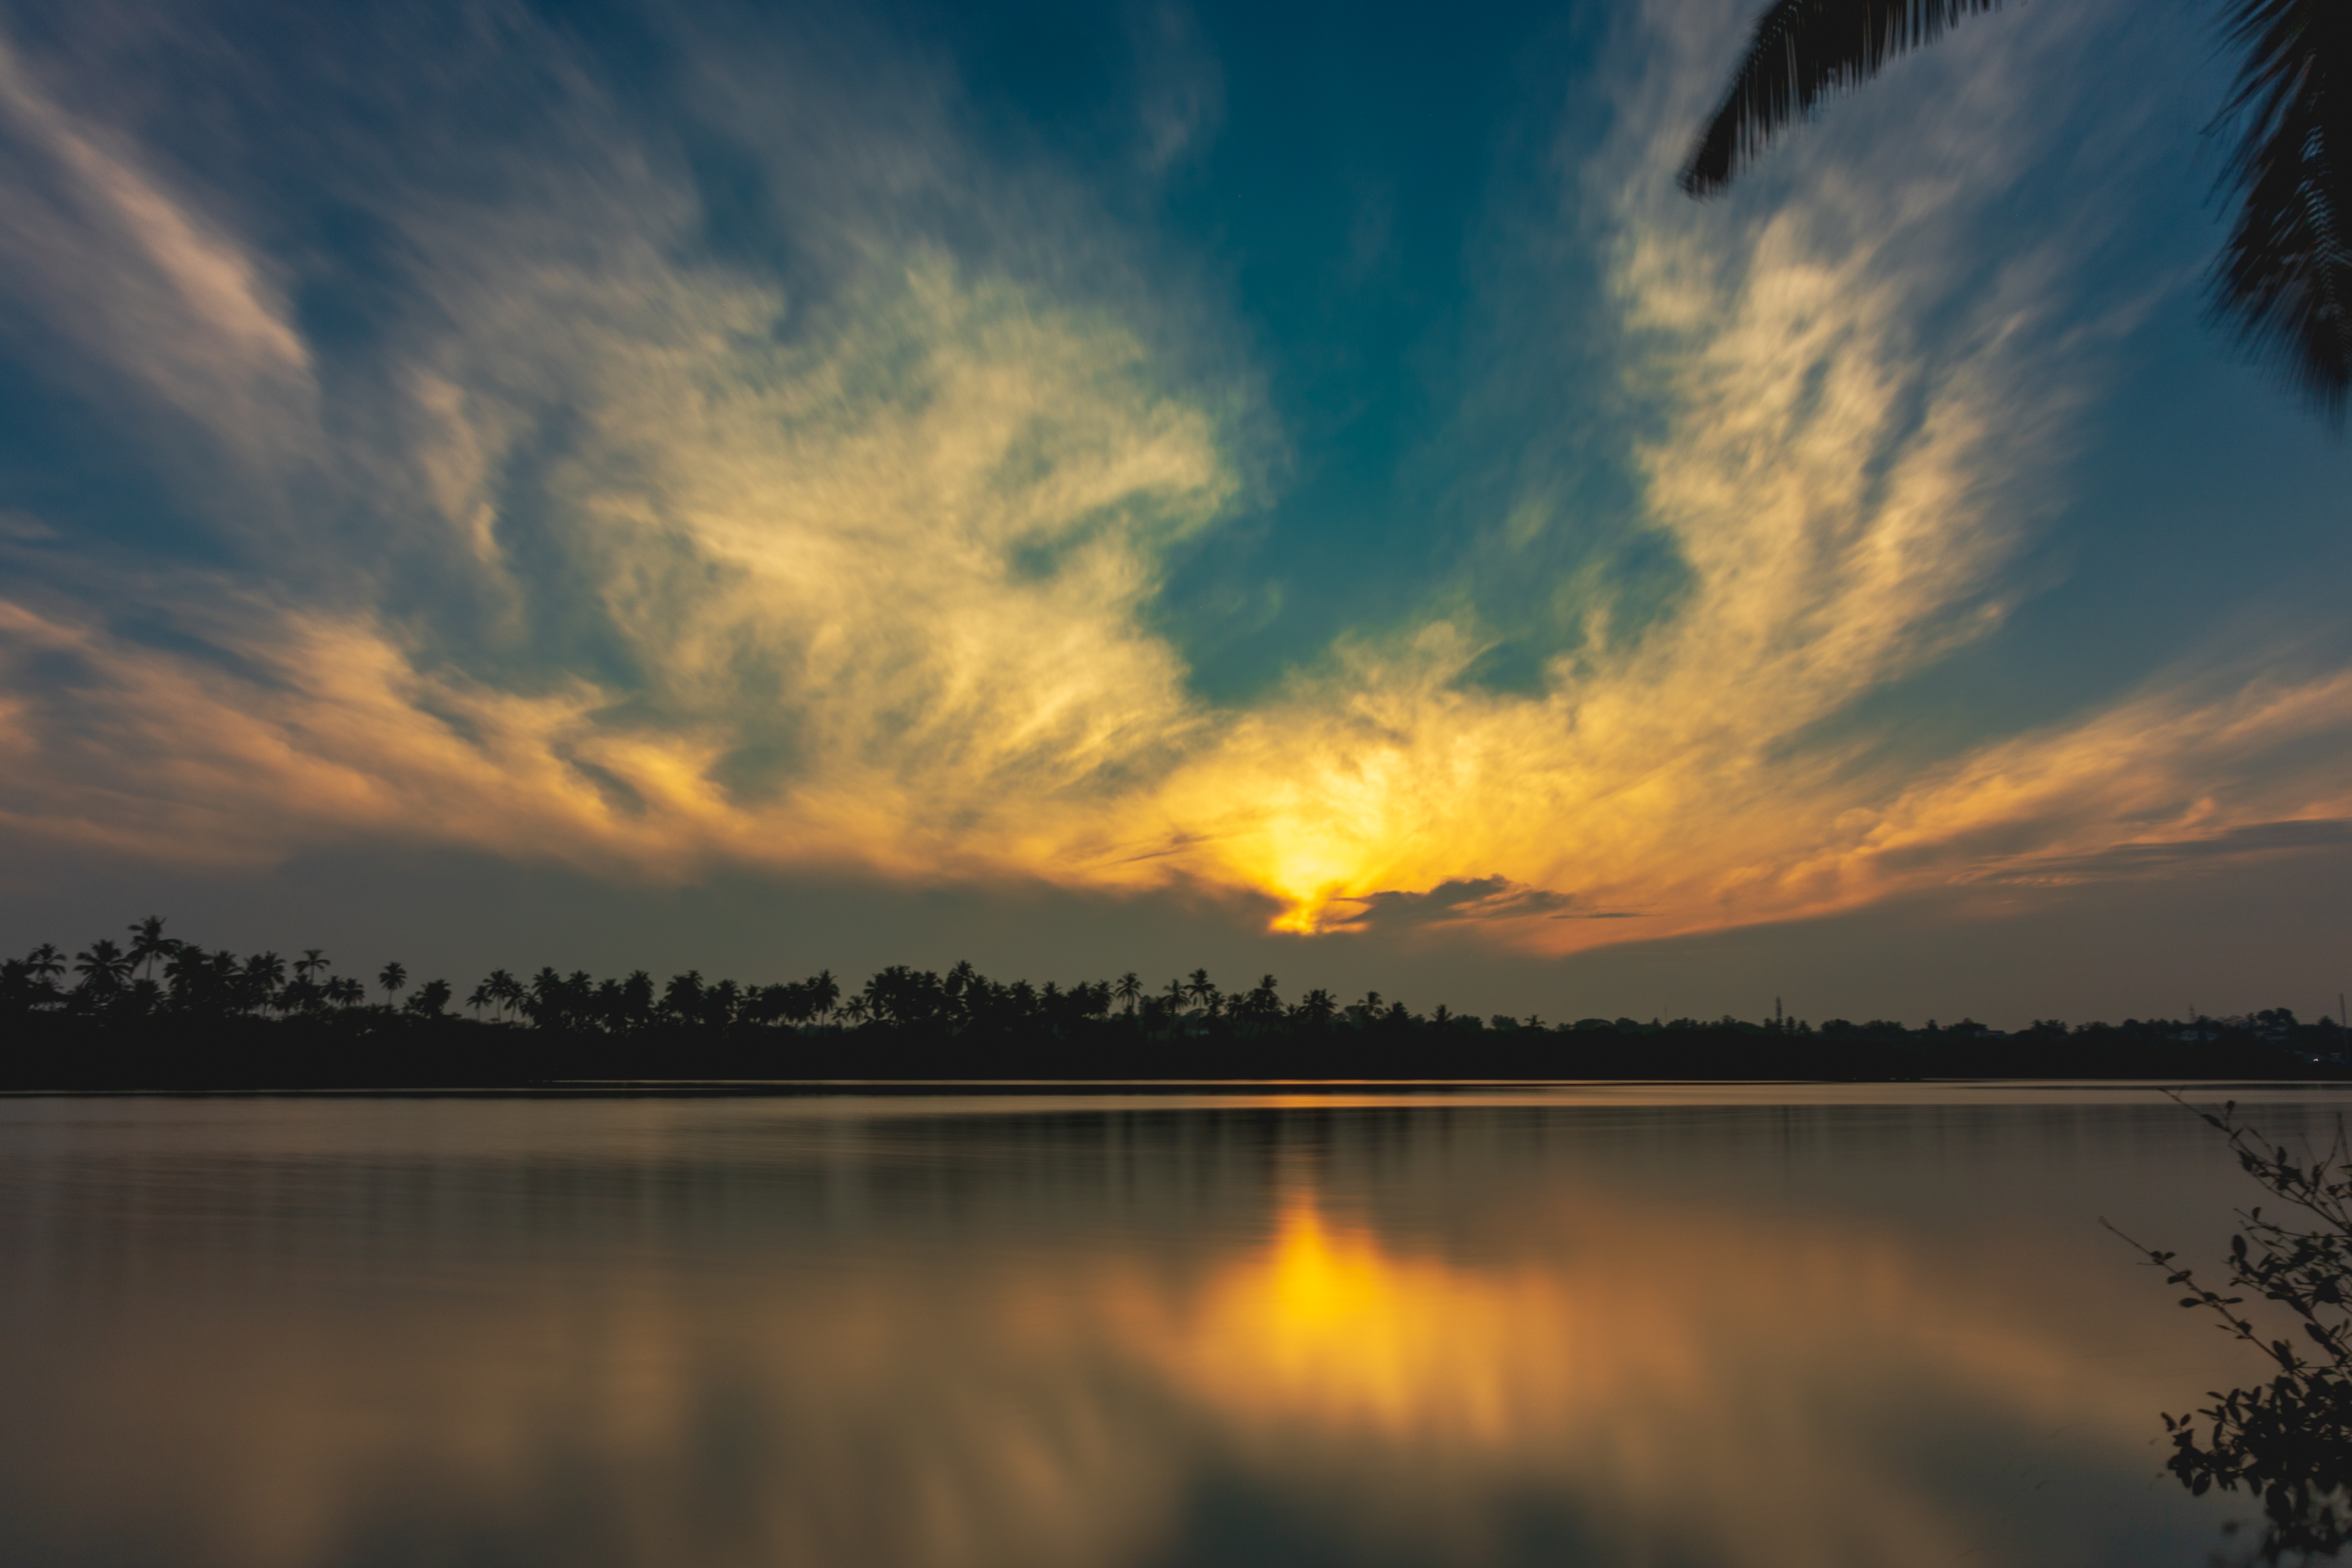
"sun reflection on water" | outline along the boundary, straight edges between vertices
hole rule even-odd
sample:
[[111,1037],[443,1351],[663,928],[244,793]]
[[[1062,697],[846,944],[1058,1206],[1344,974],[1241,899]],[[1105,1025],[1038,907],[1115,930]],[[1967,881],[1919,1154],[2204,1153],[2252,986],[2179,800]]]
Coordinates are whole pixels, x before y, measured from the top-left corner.
[[1437,1434],[1490,1443],[1507,1441],[1512,1428],[1499,1355],[1521,1356],[1558,1341],[1557,1333],[1528,1334],[1525,1329],[1552,1321],[1559,1304],[1538,1279],[1468,1275],[1435,1258],[1393,1256],[1370,1227],[1334,1226],[1313,1193],[1299,1192],[1284,1201],[1274,1236],[1264,1250],[1230,1265],[1206,1289],[1175,1338],[1188,1384],[1219,1407],[1307,1420],[1332,1429],[1373,1431],[1391,1437]]
[[[679,1166],[656,1203],[601,1166],[594,1194],[500,1212],[517,1173],[501,1164],[423,1163],[470,1198],[445,1212],[352,1173],[310,1225],[268,1218],[268,1165],[220,1165],[210,1201],[249,1230],[165,1226],[131,1190],[37,1236],[0,1214],[0,1249],[29,1283],[0,1306],[0,1561],[48,1561],[137,1517],[163,1531],[123,1562],[355,1568],[386,1519],[423,1549],[494,1537],[517,1568],[745,1568],[785,1563],[879,1568],[1084,1568],[1215,1559],[1188,1542],[1204,1487],[1258,1498],[1341,1561],[1705,1561],[1733,1568],[1925,1568],[1961,1558],[2021,1565],[2068,1560],[1985,1522],[2035,1495],[2027,1463],[2145,1479],[2158,1395],[2206,1376],[2168,1363],[2154,1384],[2118,1349],[2137,1322],[2172,1341],[2177,1328],[2129,1266],[2020,1231],[1925,1237],[1860,1216],[1626,1189],[1595,1178],[1569,1138],[1531,1164],[1492,1162],[1475,1141],[1387,1131],[1381,1187],[1316,1166],[1265,1175],[1249,1146],[1197,1165],[1181,1140],[1138,1154],[1132,1190],[1046,1149],[1036,1166],[1000,1172],[994,1145],[937,1179],[832,1151],[755,1179],[720,1159]],[[147,1258],[154,1288],[124,1285],[76,1237]],[[361,1210],[384,1220],[380,1252],[352,1251]],[[1532,1517],[1548,1531],[1540,1551],[1495,1532]]]

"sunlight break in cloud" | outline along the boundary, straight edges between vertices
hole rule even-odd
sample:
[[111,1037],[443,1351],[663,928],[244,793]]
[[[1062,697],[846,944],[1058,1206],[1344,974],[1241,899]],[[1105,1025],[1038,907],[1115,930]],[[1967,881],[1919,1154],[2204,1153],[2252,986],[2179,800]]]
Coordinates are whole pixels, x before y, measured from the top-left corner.
[[[1999,627],[2087,372],[2059,324],[2071,288],[2065,237],[1995,259],[1973,236],[2050,132],[2048,33],[1980,28],[1944,53],[1949,106],[1971,123],[1965,153],[1825,132],[1787,156],[1789,195],[1772,206],[1695,207],[1668,179],[1723,55],[1724,10],[1660,11],[1619,46],[1630,89],[1612,141],[1561,176],[1562,224],[1603,248],[1629,395],[1661,411],[1638,455],[1647,518],[1689,575],[1669,616],[1636,626],[1596,589],[1580,606],[1589,635],[1528,696],[1465,679],[1496,637],[1466,585],[1440,580],[1403,623],[1363,627],[1250,705],[1210,707],[1151,617],[1171,548],[1206,536],[1246,492],[1257,407],[1239,385],[1180,380],[1157,353],[1177,309],[1129,282],[1063,288],[1015,252],[1115,275],[1110,223],[1037,174],[989,173],[1019,248],[950,246],[913,217],[977,166],[969,150],[910,153],[860,209],[832,187],[786,214],[834,262],[807,284],[694,255],[702,208],[664,154],[606,127],[551,132],[574,160],[490,209],[423,191],[378,194],[413,275],[401,318],[368,374],[322,384],[268,260],[142,168],[136,149],[68,115],[16,56],[0,56],[0,103],[14,151],[5,289],[242,456],[255,498],[307,476],[322,514],[299,589],[273,570],[264,501],[211,503],[229,565],[125,568],[27,522],[0,538],[15,586],[0,605],[0,824],[143,858],[246,863],[362,837],[568,860],[625,877],[688,878],[730,863],[1141,889],[1180,879],[1277,899],[1288,931],[1417,923],[1549,950],[1834,910],[1924,884],[2013,879],[2137,842],[2175,844],[2352,812],[2327,773],[2352,718],[2345,680],[2158,681],[2113,710],[1926,762],[1817,738],[1857,699]],[[1506,556],[1580,521],[1516,508],[1479,547]],[[124,635],[130,610],[166,618],[171,637]]]

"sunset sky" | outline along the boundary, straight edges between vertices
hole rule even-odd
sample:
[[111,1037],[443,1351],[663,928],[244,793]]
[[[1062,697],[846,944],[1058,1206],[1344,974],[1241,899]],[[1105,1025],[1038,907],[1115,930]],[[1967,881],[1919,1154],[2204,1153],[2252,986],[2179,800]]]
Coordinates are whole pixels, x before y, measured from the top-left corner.
[[1517,5],[153,4],[0,7],[0,946],[82,942],[155,911],[181,936],[475,980],[489,967],[855,975],[892,961],[1060,979],[1188,971],[1555,1017],[1713,1014],[2069,1019],[2288,1005],[2315,1017],[2352,983],[2352,451],[2201,321],[2223,143],[2203,133],[2228,80],[2200,7],[2052,0],[1976,20],[1793,136],[1721,202],[1685,198],[1672,176],[1740,43],[1749,0]]

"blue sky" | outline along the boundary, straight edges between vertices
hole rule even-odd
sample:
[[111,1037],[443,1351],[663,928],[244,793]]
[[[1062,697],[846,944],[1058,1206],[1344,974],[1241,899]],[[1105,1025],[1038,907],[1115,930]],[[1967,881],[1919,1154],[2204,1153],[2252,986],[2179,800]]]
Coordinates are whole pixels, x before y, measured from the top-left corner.
[[2201,132],[2227,80],[2201,14],[2084,2],[1984,17],[1801,130],[1722,202],[1691,203],[1670,176],[1739,42],[1744,6],[1662,1],[1448,16],[1341,6],[100,5],[0,9],[0,942],[78,942],[154,909],[189,938],[446,970],[697,965],[751,977],[963,957],[1038,979],[1191,967],[1548,1016],[1750,1013],[2074,1017],[2335,1001],[2347,812],[2347,449],[2202,323],[2220,148]]

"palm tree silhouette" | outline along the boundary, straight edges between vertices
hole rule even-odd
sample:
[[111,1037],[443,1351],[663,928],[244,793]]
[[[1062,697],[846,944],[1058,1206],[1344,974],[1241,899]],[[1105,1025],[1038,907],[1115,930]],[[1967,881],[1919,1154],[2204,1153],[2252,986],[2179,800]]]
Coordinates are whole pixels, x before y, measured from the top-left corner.
[[152,915],[128,927],[134,936],[128,953],[131,967],[145,966],[148,978],[152,978],[154,960],[168,956],[182,944],[163,935],[164,918]]
[[267,951],[248,957],[240,972],[240,989],[244,1005],[249,1010],[256,1005],[275,1009],[279,1007],[285,976],[285,963],[273,952]]
[[621,1004],[623,1015],[632,1026],[644,1026],[652,1021],[656,1014],[654,983],[648,971],[639,969],[633,972],[621,984]]
[[28,972],[49,989],[54,989],[55,981],[66,973],[67,966],[64,955],[53,943],[42,942],[29,953],[26,961]]
[[89,950],[77,953],[73,970],[82,976],[84,986],[96,994],[112,990],[129,978],[133,962],[112,940],[101,938],[93,942]]
[[1236,1016],[1252,1023],[1265,1024],[1280,1017],[1283,1008],[1276,976],[1268,973],[1262,976],[1260,982],[1236,1003],[1234,1009]]
[[[2241,197],[2235,222],[2209,278],[2212,314],[2254,358],[2273,363],[2294,391],[2339,431],[2352,385],[2352,11],[2340,0],[2222,0],[2223,36],[2244,55],[2231,92],[2214,124],[2235,122],[2240,138],[2221,177]],[[1680,184],[1693,196],[1719,193],[1792,121],[1806,115],[1826,96],[1869,80],[1891,58],[1933,42],[1964,16],[1998,8],[2000,0],[1776,0],[1757,22],[1745,54],[1680,174]]]
[[698,969],[673,975],[666,986],[662,1005],[664,1011],[677,1022],[690,1023],[698,1020],[703,1005],[704,984]]
[[407,974],[404,965],[395,961],[386,964],[379,973],[378,983],[387,993],[389,1002],[395,1002],[407,984]]
[[509,972],[499,969],[493,971],[491,982],[494,997],[509,1022],[520,1009],[527,995],[523,984]]
[[812,1018],[823,1018],[834,1011],[841,994],[841,986],[827,968],[807,982],[806,994]]
[[1130,1017],[1134,1015],[1139,998],[1142,995],[1143,986],[1136,972],[1129,971],[1122,974],[1111,988],[1113,996],[1125,1004],[1125,1009]]
[[184,999],[205,984],[216,973],[215,963],[225,962],[229,975],[234,976],[236,965],[233,956],[226,952],[216,955],[207,953],[196,944],[176,942],[164,964],[164,974],[169,992],[176,999]]
[[467,1005],[478,1017],[482,1009],[494,1004],[495,999],[491,992],[489,982],[486,980],[477,985],[469,994]]
[[331,962],[319,949],[309,949],[292,963],[293,978],[284,987],[280,994],[282,1010],[313,1013],[333,998],[324,982],[323,972],[331,967]]

